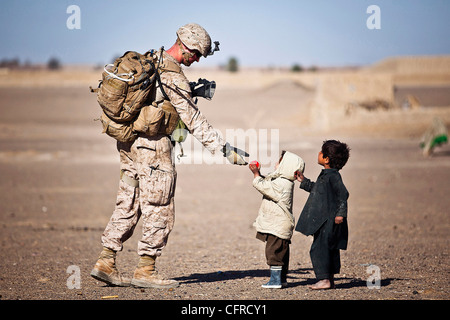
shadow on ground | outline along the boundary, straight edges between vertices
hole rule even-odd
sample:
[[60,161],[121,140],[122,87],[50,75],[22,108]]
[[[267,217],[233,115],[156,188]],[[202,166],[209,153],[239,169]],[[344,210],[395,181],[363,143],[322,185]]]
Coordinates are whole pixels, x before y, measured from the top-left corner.
[[[184,283],[207,283],[241,279],[250,278],[248,279],[263,277],[268,278],[270,275],[268,269],[254,269],[252,270],[237,270],[223,271],[204,273],[194,273],[188,276],[174,278],[174,279]],[[314,277],[308,278],[300,279],[293,275],[309,275],[313,273],[312,268],[301,268],[294,270],[290,270],[288,276],[288,287],[303,286],[313,284],[317,281]],[[367,281],[362,279],[346,277],[338,277],[334,280],[339,283],[335,284],[337,289],[349,289],[359,287],[367,287]],[[404,280],[402,279],[395,279],[389,278],[380,280],[380,286],[384,287],[389,285],[396,280]],[[298,280],[300,281],[292,281],[292,279]]]

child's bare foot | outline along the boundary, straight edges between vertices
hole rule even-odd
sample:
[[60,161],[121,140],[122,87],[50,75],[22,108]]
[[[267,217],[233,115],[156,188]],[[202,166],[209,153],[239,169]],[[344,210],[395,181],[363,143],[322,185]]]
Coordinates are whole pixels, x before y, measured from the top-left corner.
[[325,279],[321,280],[312,285],[307,286],[311,289],[316,290],[329,289],[334,288],[334,283],[333,283],[328,279]]

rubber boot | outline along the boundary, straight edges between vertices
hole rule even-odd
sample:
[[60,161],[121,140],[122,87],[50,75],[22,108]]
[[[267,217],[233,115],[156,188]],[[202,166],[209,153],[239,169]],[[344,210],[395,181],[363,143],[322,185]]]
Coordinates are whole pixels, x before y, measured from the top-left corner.
[[151,288],[162,288],[160,289],[169,288],[174,288],[179,286],[179,281],[165,279],[158,274],[155,267],[155,263],[156,257],[148,256],[141,256],[139,263],[134,273],[133,279],[132,279],[130,284],[136,287]]
[[130,281],[122,278],[116,266],[115,262],[116,256],[116,252],[108,248],[104,248],[100,255],[95,265],[90,274],[95,279],[106,283],[113,286],[130,286]]
[[270,281],[265,284],[261,286],[264,288],[278,289],[282,288],[281,277],[282,267],[280,266],[271,266],[270,269]]

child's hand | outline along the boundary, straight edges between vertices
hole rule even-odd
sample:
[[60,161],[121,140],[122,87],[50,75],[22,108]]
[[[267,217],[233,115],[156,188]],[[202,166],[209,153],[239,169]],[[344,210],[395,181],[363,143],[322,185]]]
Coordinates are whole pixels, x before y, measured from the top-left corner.
[[251,170],[254,175],[254,177],[260,176],[260,173],[257,165],[252,163],[250,163],[249,166],[250,172]]
[[340,216],[336,216],[335,219],[335,224],[340,224],[344,221],[344,217]]
[[300,182],[302,182],[305,177],[304,176],[302,172],[300,171],[296,171],[294,174],[295,179],[296,179]]

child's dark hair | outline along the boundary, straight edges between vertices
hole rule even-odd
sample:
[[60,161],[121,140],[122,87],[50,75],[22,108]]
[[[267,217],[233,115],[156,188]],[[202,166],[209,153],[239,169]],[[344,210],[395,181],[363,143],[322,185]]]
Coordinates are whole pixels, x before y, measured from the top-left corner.
[[338,170],[342,169],[349,159],[350,149],[346,144],[339,141],[333,140],[328,140],[323,142],[322,148],[323,158],[329,157],[329,163],[330,167]]

